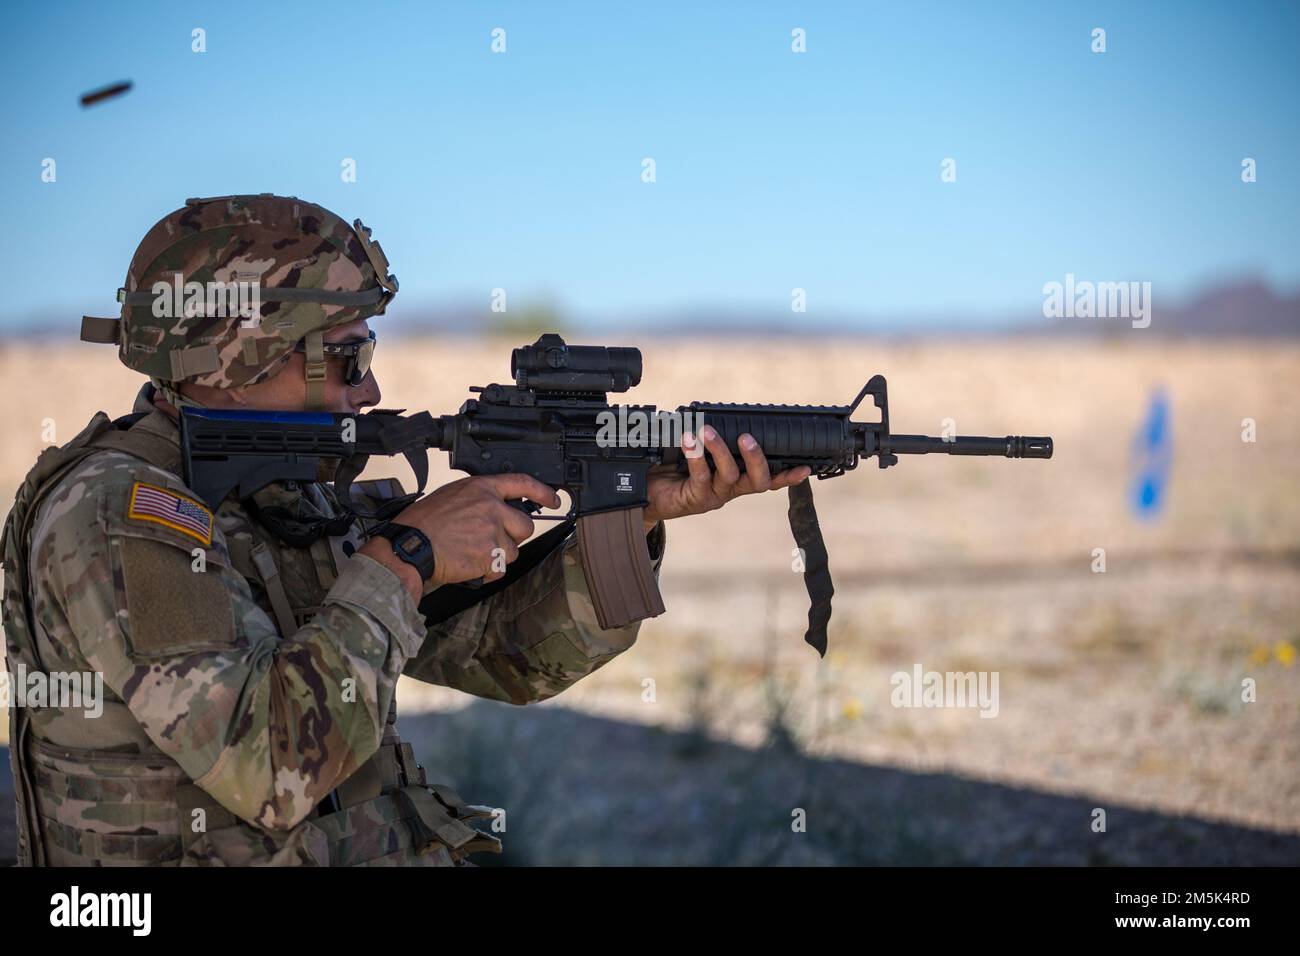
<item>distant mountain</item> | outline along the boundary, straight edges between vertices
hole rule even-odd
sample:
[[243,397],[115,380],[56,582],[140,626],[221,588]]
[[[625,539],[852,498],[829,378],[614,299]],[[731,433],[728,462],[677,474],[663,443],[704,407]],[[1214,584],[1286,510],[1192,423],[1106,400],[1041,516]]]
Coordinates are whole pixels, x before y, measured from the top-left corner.
[[[1169,305],[1164,305],[1157,291],[1153,298],[1150,327],[1141,331],[1163,335],[1202,336],[1300,337],[1300,292],[1287,296],[1278,294],[1264,281],[1252,278],[1207,288],[1189,300]],[[1110,318],[1106,319],[1084,318],[1045,319],[1040,316],[1014,325],[1014,330],[1019,333],[1086,335],[1115,335],[1134,330],[1129,320]]]
[[1153,329],[1157,320],[1170,331],[1182,334],[1220,334],[1231,333],[1248,335],[1293,336],[1300,334],[1300,293],[1280,298],[1264,281],[1252,280],[1240,284],[1220,287],[1209,291],[1167,316],[1162,316],[1157,307],[1153,309]]

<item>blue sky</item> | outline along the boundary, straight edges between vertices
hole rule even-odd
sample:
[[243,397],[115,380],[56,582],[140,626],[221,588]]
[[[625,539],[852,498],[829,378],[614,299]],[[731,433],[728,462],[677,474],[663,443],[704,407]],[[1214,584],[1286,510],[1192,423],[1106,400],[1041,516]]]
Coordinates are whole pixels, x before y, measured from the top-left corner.
[[[5,92],[0,160],[4,218],[13,232],[0,261],[1,323],[15,326],[37,315],[75,328],[80,312],[109,315],[135,245],[151,225],[190,196],[267,191],[300,196],[372,225],[403,285],[398,305],[486,305],[492,287],[506,288],[512,306],[544,298],[585,320],[706,308],[770,313],[788,309],[792,287],[806,288],[810,315],[849,317],[939,313],[973,323],[1039,309],[1042,284],[1073,272],[1082,279],[1152,281],[1156,297],[1175,300],[1219,279],[1258,274],[1286,291],[1300,285],[1300,5],[1292,3],[400,3],[52,3],[7,4],[0,59]],[[122,78],[136,84],[127,96],[83,110],[79,94]],[[1107,29],[1107,53],[1090,52],[1091,28]],[[1259,182],[1241,183],[1240,161],[1256,158]],[[792,28],[806,29],[808,53],[790,52]],[[492,28],[506,29],[506,54],[490,52]],[[206,29],[207,53],[191,53],[192,28]],[[957,160],[957,183],[939,181],[944,158]],[[640,182],[642,158],[655,158],[657,182]],[[340,181],[343,158],[357,160],[357,182]],[[43,158],[57,160],[57,182],[41,182]]]

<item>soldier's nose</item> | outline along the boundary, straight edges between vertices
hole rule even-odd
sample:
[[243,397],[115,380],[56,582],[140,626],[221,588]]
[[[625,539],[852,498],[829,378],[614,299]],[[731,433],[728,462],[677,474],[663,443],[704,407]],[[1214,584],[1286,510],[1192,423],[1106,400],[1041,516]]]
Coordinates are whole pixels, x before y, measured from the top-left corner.
[[374,373],[370,370],[359,386],[352,390],[352,400],[357,410],[377,406],[382,398],[382,393]]

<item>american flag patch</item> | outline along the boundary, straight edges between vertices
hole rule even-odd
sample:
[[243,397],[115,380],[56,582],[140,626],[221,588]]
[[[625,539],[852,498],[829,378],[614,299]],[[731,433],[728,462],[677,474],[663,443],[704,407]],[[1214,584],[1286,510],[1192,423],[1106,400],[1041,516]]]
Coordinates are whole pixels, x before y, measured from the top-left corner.
[[192,536],[207,546],[211,544],[213,528],[213,513],[200,502],[161,487],[141,482],[135,482],[132,487],[127,518],[158,523]]

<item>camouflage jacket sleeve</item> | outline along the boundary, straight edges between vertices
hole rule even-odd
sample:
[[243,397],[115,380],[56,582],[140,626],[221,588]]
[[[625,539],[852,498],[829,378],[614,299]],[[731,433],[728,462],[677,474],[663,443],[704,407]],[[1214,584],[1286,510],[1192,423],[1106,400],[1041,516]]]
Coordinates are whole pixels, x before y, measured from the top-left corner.
[[[492,597],[428,629],[422,650],[405,665],[405,674],[427,682],[448,686],[482,697],[523,704],[544,700],[556,695],[634,645],[640,622],[616,629],[600,629],[580,562],[576,534],[572,534],[534,569]],[[655,575],[658,580],[665,544],[665,533],[662,521],[647,537]]]
[[[348,561],[312,622],[282,639],[269,615],[253,601],[248,583],[232,568],[219,521],[205,523],[202,508],[176,476],[119,453],[103,453],[90,457],[52,489],[38,514],[31,538],[34,608],[41,628],[63,657],[79,654],[128,708],[149,739],[220,803],[248,822],[272,830],[292,828],[377,749],[401,668],[424,640],[424,621],[398,578],[380,564],[358,554]],[[158,518],[157,502],[169,503],[168,495],[190,502],[175,519]],[[151,486],[155,497],[136,497]],[[208,524],[211,542],[200,533]]]

